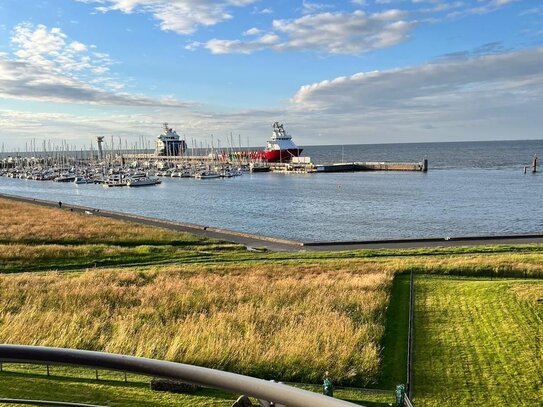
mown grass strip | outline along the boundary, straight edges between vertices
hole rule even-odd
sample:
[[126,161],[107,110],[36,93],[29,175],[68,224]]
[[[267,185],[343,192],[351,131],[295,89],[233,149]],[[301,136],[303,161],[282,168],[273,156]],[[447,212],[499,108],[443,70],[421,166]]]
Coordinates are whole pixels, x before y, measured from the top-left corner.
[[431,407],[464,406],[537,406],[543,399],[543,358],[538,346],[538,340],[543,334],[543,306],[537,304],[537,298],[543,297],[543,282],[534,280],[490,280],[440,278],[431,276],[418,276],[416,287],[415,338],[415,405]]
[[385,331],[382,342],[382,346],[380,375],[375,387],[386,389],[394,389],[396,385],[406,383],[407,332],[409,313],[408,314],[409,293],[409,276],[405,274],[399,274],[394,279],[391,290],[389,303],[386,314],[385,325]]

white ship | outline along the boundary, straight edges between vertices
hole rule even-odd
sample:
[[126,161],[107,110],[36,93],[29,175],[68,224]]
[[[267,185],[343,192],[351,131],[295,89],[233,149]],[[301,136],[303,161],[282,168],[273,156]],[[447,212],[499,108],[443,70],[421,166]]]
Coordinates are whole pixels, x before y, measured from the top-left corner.
[[168,123],[163,123],[163,131],[158,137],[156,141],[155,155],[160,156],[179,156],[183,154],[186,150],[186,145],[185,141],[180,139],[180,137],[177,132],[168,126]]

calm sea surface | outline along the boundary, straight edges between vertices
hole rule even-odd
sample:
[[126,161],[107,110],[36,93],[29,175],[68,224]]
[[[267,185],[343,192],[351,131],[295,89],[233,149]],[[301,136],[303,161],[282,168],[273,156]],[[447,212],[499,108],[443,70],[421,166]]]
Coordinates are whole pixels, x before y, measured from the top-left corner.
[[[315,240],[343,240],[509,234],[543,232],[543,140],[536,141],[323,146],[305,148],[304,153],[317,163],[344,161],[397,161],[418,162],[427,157],[430,163],[429,173],[371,172],[297,175],[271,174],[245,174],[240,177],[210,180],[178,179],[163,179],[162,185],[145,188],[104,188],[99,185],[80,185],[22,180],[0,177],[0,192],[137,214],[164,219],[219,227],[254,233],[308,241]],[[523,174],[523,166],[529,165],[534,154],[542,158],[539,174]]]

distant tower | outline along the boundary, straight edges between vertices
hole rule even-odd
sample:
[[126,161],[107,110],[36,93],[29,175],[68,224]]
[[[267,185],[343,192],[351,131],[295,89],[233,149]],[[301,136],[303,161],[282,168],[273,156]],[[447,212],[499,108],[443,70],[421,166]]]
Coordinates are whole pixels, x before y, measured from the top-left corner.
[[98,160],[101,161],[103,160],[103,153],[102,144],[104,140],[104,136],[99,136],[97,137],[98,151]]

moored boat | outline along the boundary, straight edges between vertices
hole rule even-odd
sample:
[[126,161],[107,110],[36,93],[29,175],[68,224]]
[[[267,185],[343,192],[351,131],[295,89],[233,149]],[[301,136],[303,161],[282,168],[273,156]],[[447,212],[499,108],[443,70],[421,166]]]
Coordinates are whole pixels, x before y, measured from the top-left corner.
[[71,182],[75,181],[76,176],[72,174],[62,174],[54,179],[55,182]]
[[160,184],[161,180],[157,177],[140,177],[133,179],[129,179],[127,182],[127,186],[132,187],[148,186]]
[[78,185],[85,184],[93,183],[94,181],[88,178],[80,176],[76,176],[73,182]]
[[212,171],[203,171],[196,173],[194,176],[194,178],[199,179],[212,179],[221,178],[221,176],[219,173]]
[[267,142],[267,146],[264,152],[264,156],[263,158],[270,162],[290,161],[292,157],[298,157],[304,149],[299,149],[292,140],[292,137],[284,129],[283,125],[278,122],[273,123],[273,130],[271,139]]

